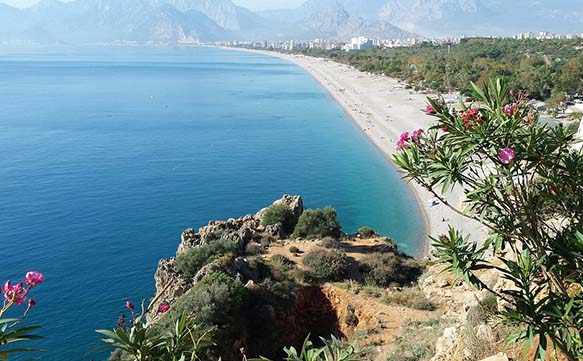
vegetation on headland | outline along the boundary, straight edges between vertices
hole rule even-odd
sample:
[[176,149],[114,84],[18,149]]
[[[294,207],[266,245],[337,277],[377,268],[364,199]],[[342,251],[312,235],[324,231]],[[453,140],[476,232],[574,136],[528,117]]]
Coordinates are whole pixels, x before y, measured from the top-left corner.
[[565,40],[551,40],[547,41],[502,39],[471,38],[462,40],[461,44],[436,46],[426,43],[417,46],[379,50],[379,49],[346,52],[342,50],[293,50],[297,53],[328,58],[334,61],[350,65],[362,71],[382,74],[405,80],[413,86],[440,92],[461,91],[465,94],[471,94],[470,81],[482,85],[489,79],[505,76],[511,89],[526,91],[530,97],[541,100],[552,100],[556,103],[564,99],[566,94],[571,95],[583,92],[583,39]]
[[[350,267],[358,271],[359,263],[347,256],[346,248],[361,238],[343,234],[336,218],[336,211],[330,207],[320,210],[305,210],[297,217],[290,217],[291,213],[281,209],[286,205],[276,204],[262,212],[261,229],[277,231],[282,223],[294,219],[289,229],[302,230],[295,232],[308,237],[296,239],[296,243],[314,244],[310,251],[303,252],[296,246],[292,250],[301,259],[295,260],[278,253],[270,255],[269,248],[279,246],[280,240],[263,247],[260,252],[249,254],[249,244],[258,244],[266,236],[259,233],[245,247],[235,235],[240,229],[213,228],[213,233],[205,233],[206,243],[189,248],[178,254],[176,261],[176,271],[187,280],[196,280],[194,286],[175,299],[161,312],[154,307],[144,313],[154,323],[146,324],[142,316],[136,316],[132,310],[132,321],[119,324],[114,331],[98,331],[107,336],[104,341],[117,350],[110,360],[179,360],[182,355],[172,351],[172,358],[148,358],[137,351],[144,345],[162,345],[167,350],[166,342],[177,344],[181,334],[177,325],[184,324],[195,343],[196,355],[185,353],[185,360],[216,360],[219,356],[224,360],[239,360],[243,358],[265,356],[271,359],[300,360],[363,360],[355,346],[347,344],[334,336],[341,336],[336,326],[317,319],[321,313],[325,317],[328,301],[317,291],[320,284],[329,280],[343,281],[356,276],[347,274]],[[380,239],[378,249],[394,255],[395,264],[386,264],[384,270],[392,275],[403,270],[398,267],[410,258],[398,253],[395,242]],[[406,286],[415,281],[422,270],[422,265],[410,266],[419,268],[414,272],[398,276]],[[133,333],[143,332],[143,338],[132,339],[121,335]],[[309,304],[297,305],[297,298],[305,297]],[[183,351],[192,350],[185,341]],[[295,334],[293,343],[289,344],[290,334]],[[124,345],[119,344],[124,337],[128,340]],[[289,323],[295,329],[285,329]],[[368,260],[382,253],[374,253]],[[315,308],[302,311],[301,307]],[[353,315],[354,325],[359,320]],[[304,344],[294,343],[305,339]],[[314,322],[323,324],[310,326]],[[369,229],[371,235],[377,234]]]

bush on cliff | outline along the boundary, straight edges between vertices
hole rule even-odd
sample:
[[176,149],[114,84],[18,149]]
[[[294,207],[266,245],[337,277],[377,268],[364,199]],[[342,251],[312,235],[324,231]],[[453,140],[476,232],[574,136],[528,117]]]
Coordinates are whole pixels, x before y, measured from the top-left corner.
[[262,225],[265,226],[274,225],[280,223],[286,235],[288,235],[292,233],[297,222],[297,220],[293,213],[291,208],[283,204],[274,204],[268,208],[262,217]]
[[374,286],[379,287],[402,286],[416,281],[424,269],[412,260],[405,259],[394,253],[375,253],[364,256],[359,262],[359,270],[363,275],[365,283]]
[[293,233],[293,237],[299,237],[311,239],[315,238],[330,237],[337,238],[341,236],[341,227],[336,218],[336,210],[331,207],[325,207],[323,211],[319,209],[313,210],[309,209],[303,212],[298,221]]
[[215,273],[205,277],[189,291],[177,299],[170,310],[159,320],[159,326],[172,326],[182,314],[195,314],[201,329],[213,329],[212,336],[221,354],[222,347],[228,347],[225,341],[233,339],[240,335],[240,310],[247,297],[247,291],[241,282],[234,279],[223,273]]
[[219,257],[229,253],[239,253],[240,251],[238,244],[232,241],[224,239],[219,239],[208,244],[202,245],[189,249],[185,252],[177,255],[176,260],[176,270],[181,273],[189,277],[193,277],[202,267]]
[[343,279],[347,272],[349,267],[349,263],[348,258],[345,253],[338,250],[314,249],[308,252],[304,258],[303,263],[308,269],[310,275],[324,281],[337,281]]
[[372,228],[365,226],[363,227],[362,227],[358,230],[358,234],[363,238],[371,238],[375,236],[376,234],[376,232]]

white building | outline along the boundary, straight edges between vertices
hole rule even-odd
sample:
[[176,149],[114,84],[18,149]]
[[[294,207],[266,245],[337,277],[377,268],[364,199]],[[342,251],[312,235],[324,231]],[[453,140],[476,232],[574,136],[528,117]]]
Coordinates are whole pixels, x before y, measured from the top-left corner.
[[375,48],[372,40],[362,36],[358,37],[352,38],[350,43],[349,50],[362,50]]

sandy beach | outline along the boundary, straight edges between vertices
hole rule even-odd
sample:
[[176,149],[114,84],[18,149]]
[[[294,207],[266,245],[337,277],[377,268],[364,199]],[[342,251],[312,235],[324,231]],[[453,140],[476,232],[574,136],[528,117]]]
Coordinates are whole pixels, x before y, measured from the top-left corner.
[[[396,143],[402,133],[420,128],[427,129],[434,120],[424,113],[427,95],[405,89],[404,84],[393,78],[365,73],[346,65],[333,62],[328,60],[300,55],[292,55],[275,52],[249,50],[289,61],[303,68],[322,85],[351,118],[368,138],[386,157],[392,164],[392,156],[396,149]],[[447,233],[449,224],[476,240],[483,240],[486,230],[478,223],[456,213],[435,199],[433,195],[415,183],[409,183],[415,193],[426,220],[428,235],[435,236]],[[463,199],[462,189],[456,189],[445,196],[449,203],[459,208]],[[425,254],[430,255],[430,243],[427,239]]]
[[[402,133],[420,128],[427,129],[434,120],[424,113],[427,95],[405,89],[402,83],[395,79],[383,76],[364,73],[349,66],[322,59],[298,55],[291,55],[273,52],[261,52],[267,55],[276,56],[300,66],[313,76],[330,94],[352,119],[376,147],[392,162],[392,156],[396,149],[396,143]],[[459,215],[443,204],[435,201],[435,197],[416,183],[409,183],[417,197],[421,208],[425,215],[429,235],[435,236],[446,233],[450,225],[480,241],[486,232],[480,224]],[[458,189],[446,195],[446,199],[454,206],[459,207],[463,199],[463,192]],[[430,241],[426,245],[426,255],[430,254]]]

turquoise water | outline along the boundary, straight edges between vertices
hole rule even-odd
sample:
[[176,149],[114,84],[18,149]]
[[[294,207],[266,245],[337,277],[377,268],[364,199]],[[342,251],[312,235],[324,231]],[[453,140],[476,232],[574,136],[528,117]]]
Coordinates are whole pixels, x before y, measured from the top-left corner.
[[38,303],[28,322],[42,324],[45,339],[35,345],[51,350],[41,356],[42,360],[78,360],[101,359],[102,355],[84,356],[86,351],[99,344],[93,329],[113,327],[126,299],[138,300],[152,296],[154,289],[153,274],[160,258],[174,255],[182,229],[202,226],[212,219],[224,219],[252,213],[286,193],[303,195],[307,207],[335,206],[344,230],[351,233],[366,224],[397,240],[412,253],[420,254],[424,228],[420,212],[410,191],[390,164],[380,155],[313,78],[299,68],[281,60],[261,55],[201,48],[15,49],[0,49],[0,281],[19,278],[31,268],[45,273],[46,282],[33,293]]

